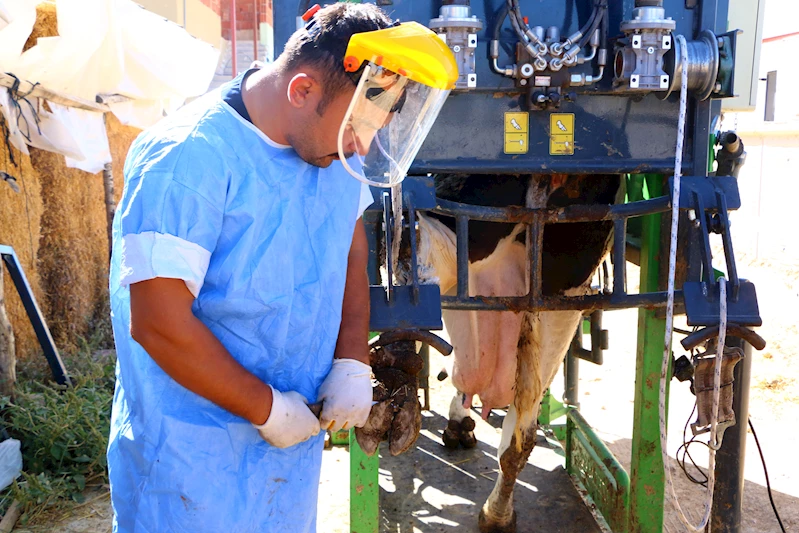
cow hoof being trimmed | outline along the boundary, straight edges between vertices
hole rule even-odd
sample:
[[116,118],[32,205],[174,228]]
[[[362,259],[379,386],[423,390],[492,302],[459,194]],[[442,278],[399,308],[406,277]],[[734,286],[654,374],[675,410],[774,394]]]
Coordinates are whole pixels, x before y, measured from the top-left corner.
[[517,529],[516,526],[517,516],[515,511],[513,511],[510,521],[506,523],[502,523],[487,516],[484,509],[481,509],[478,519],[478,526],[481,533],[516,533]]

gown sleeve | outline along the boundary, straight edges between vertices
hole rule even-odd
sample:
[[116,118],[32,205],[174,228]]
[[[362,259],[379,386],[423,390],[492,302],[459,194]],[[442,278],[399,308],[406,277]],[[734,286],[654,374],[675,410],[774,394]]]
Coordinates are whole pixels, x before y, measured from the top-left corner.
[[155,278],[182,279],[196,299],[202,288],[212,254],[221,233],[227,184],[224,176],[202,173],[202,162],[192,161],[193,157],[182,157],[176,162],[170,162],[167,157],[150,164],[139,163],[125,166],[126,187],[120,207],[121,212],[119,224],[122,250],[120,284],[124,286]]

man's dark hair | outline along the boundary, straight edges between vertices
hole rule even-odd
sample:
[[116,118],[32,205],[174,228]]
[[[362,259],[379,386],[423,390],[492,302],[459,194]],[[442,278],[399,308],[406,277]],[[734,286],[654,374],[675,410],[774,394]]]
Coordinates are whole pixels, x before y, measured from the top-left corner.
[[353,34],[383,29],[391,26],[392,22],[381,9],[372,4],[357,4],[340,2],[320,9],[314,16],[309,29],[301,28],[290,37],[278,61],[282,63],[283,68],[290,71],[303,67],[312,67],[325,77],[321,82],[323,89],[322,99],[317,108],[317,113],[321,115],[332,100],[346,87],[352,87],[352,80],[345,71],[343,63],[349,39]]

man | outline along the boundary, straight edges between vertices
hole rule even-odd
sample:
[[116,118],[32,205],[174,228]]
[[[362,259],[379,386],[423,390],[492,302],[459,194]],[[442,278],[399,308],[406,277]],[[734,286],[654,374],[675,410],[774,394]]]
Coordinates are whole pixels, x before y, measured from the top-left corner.
[[[110,280],[113,323],[118,355],[117,380],[108,453],[115,532],[315,532],[316,506],[324,429],[336,430],[365,424],[372,400],[367,344],[369,309],[366,270],[368,250],[361,214],[372,200],[368,187],[351,178],[339,161],[338,133],[357,83],[341,66],[351,35],[390,27],[391,21],[374,5],[336,4],[314,14],[312,27],[295,32],[275,64],[250,71],[185,108],[141,135],[131,148],[125,167],[125,191],[114,221],[114,247]],[[367,151],[357,137],[344,140],[344,157]],[[320,421],[307,406],[308,400],[324,402]]]

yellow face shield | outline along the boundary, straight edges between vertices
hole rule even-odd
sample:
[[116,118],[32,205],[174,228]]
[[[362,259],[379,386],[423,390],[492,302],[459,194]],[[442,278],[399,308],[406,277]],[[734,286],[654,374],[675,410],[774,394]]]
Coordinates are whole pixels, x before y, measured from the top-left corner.
[[[431,31],[416,23],[406,23],[392,28],[353,35],[348,46],[344,68],[350,72],[363,71],[357,79],[357,86],[338,134],[338,153],[344,167],[356,178],[370,185],[382,187],[390,187],[402,181],[437,117],[458,75],[454,59],[445,44]],[[353,165],[350,156],[359,158],[360,165]]]

